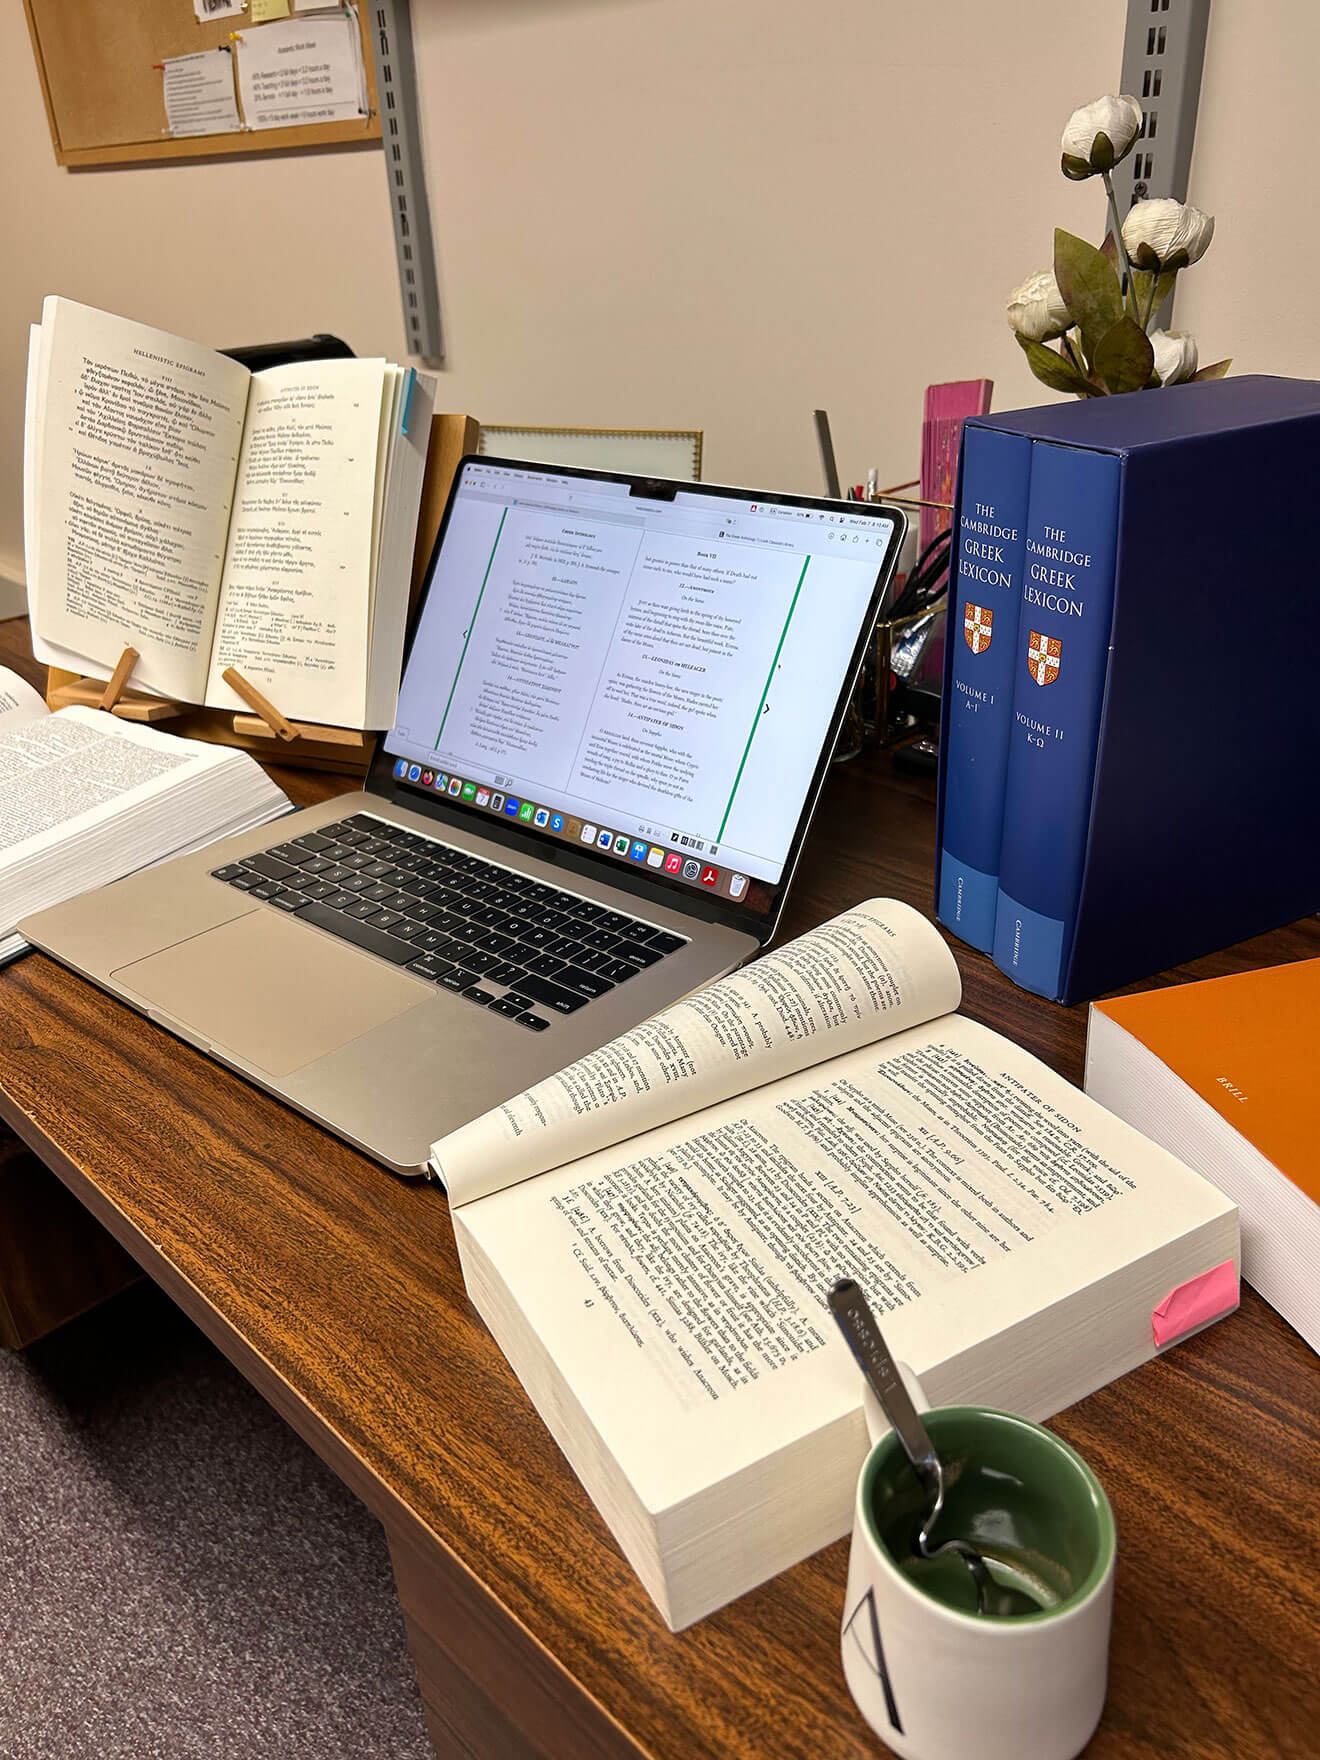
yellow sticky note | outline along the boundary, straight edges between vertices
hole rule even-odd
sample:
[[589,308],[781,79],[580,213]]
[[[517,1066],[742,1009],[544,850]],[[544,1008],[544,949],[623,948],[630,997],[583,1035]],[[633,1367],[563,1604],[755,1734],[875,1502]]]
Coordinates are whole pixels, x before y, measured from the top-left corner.
[[290,17],[290,0],[250,0],[249,18],[251,23],[257,24]]

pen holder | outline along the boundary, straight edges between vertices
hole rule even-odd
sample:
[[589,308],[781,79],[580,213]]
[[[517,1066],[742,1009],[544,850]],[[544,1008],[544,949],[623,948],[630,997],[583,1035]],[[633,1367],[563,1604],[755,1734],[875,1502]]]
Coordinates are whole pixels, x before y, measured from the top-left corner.
[[858,756],[869,741],[886,750],[920,730],[907,725],[903,702],[905,686],[920,668],[922,661],[943,634],[946,606],[943,602],[898,619],[878,622],[845,718],[834,758],[839,763]]

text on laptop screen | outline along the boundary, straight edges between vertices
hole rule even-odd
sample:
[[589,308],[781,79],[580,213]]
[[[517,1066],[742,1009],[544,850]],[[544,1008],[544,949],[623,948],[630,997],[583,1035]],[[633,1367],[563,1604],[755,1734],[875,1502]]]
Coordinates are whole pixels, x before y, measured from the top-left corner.
[[469,462],[458,487],[386,742],[397,776],[469,804],[742,901],[778,884],[894,526],[888,518],[679,490],[671,500],[639,499],[626,483]]

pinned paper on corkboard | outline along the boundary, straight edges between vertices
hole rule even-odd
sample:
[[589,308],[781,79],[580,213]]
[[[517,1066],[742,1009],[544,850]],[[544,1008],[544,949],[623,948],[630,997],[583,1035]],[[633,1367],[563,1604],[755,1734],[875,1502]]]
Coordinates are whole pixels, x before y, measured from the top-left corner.
[[173,137],[236,132],[241,126],[235,95],[232,51],[226,46],[168,59],[162,65],[163,93],[167,127]]
[[355,19],[342,11],[287,19],[234,33],[239,94],[246,128],[268,129],[301,124],[343,121],[366,114],[367,90],[361,40]]

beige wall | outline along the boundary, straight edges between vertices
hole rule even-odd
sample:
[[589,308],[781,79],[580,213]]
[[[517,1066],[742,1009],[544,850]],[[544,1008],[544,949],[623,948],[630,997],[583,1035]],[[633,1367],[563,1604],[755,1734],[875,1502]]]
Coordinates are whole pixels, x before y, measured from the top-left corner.
[[[1045,27],[1039,0],[826,0],[413,0],[449,359],[440,402],[497,422],[704,427],[708,477],[771,486],[818,488],[810,409],[829,407],[844,472],[896,481],[916,469],[922,388],[929,380],[992,375],[998,408],[1039,400],[1001,315],[1006,291],[1047,260],[1054,223],[1099,235],[1103,218],[1095,185],[1068,186],[1057,172],[1057,134],[1068,111],[1117,80],[1124,0],[1055,0]],[[20,473],[24,336],[45,292],[56,291],[221,345],[336,329],[360,352],[400,353],[402,336],[381,158],[368,151],[73,174],[56,168],[19,4],[0,6],[0,102],[8,144],[0,194],[0,575],[14,571],[21,548]],[[1192,198],[1220,216],[1209,259],[1191,274],[1179,318],[1202,332],[1206,360],[1231,351],[1241,368],[1320,373],[1310,285],[1316,251],[1279,235],[1289,213],[1307,210],[1320,14],[1310,0],[1215,0]]]

